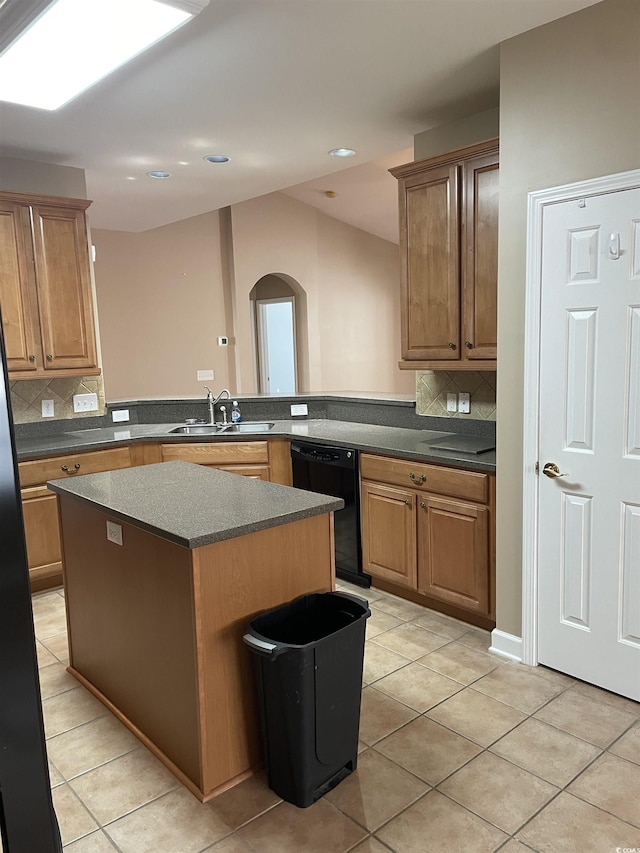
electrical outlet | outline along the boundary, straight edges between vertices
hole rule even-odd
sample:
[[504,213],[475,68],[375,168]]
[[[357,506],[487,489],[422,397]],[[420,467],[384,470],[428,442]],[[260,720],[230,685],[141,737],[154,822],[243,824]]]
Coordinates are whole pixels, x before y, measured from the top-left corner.
[[130,417],[129,410],[112,410],[112,421],[117,423],[118,422],[124,422],[128,421]]
[[227,336],[219,336],[217,340],[218,340],[218,345],[224,347],[228,345],[229,340]]
[[74,413],[77,413],[91,411],[98,411],[98,401],[97,394],[93,393],[87,393],[85,394],[78,394],[73,396],[73,407]]
[[308,415],[308,408],[307,404],[292,404],[290,408],[291,416],[304,416]]
[[458,401],[456,393],[447,393],[446,398],[446,408],[447,412],[452,413],[457,412],[457,407]]
[[41,413],[43,418],[54,417],[54,401],[49,399],[47,400],[41,400]]
[[208,381],[214,381],[214,371],[210,369],[205,370],[197,370],[197,381],[201,382]]
[[106,534],[107,540],[122,547],[123,541],[122,526],[114,522],[106,520]]
[[470,393],[459,393],[458,398],[458,412],[468,414],[470,411]]

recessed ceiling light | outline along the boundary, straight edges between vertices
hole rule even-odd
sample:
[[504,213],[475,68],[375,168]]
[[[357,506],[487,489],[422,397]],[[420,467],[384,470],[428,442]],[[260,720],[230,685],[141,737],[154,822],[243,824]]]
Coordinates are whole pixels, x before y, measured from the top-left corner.
[[203,159],[211,163],[226,163],[230,161],[230,157],[226,155],[220,154],[213,154],[211,155],[206,155]]
[[151,171],[146,174],[151,178],[162,179],[170,178],[172,176],[171,173],[164,171]]
[[[91,0],[57,0],[46,4],[40,1],[40,7],[46,6],[45,11],[8,46],[0,42],[0,100],[48,110],[58,109],[133,57],[193,18],[209,0],[192,0],[171,5],[171,0]],[[45,74],[33,74],[35,56],[39,68],[46,69]]]
[[353,156],[357,153],[354,149],[346,148],[335,148],[328,152],[331,156],[344,158]]
[[136,177],[132,176],[128,176],[127,175],[126,180],[131,181],[135,181],[136,179]]

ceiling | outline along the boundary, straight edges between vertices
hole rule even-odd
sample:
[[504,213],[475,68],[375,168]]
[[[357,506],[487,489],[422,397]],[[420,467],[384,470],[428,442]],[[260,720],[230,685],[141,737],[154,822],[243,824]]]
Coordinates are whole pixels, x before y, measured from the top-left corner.
[[[86,171],[92,227],[141,231],[280,190],[331,215],[390,240],[397,240],[396,217],[387,215],[389,204],[396,211],[395,181],[385,170],[412,159],[413,134],[498,105],[500,41],[593,4],[597,0],[213,0],[193,21],[54,113],[0,103],[0,155],[82,168]],[[345,161],[327,155],[330,148],[353,147],[358,155]],[[210,165],[202,157],[215,153],[228,154],[231,163]],[[150,169],[171,171],[173,178],[159,181],[145,176]],[[332,200],[324,195],[326,189],[338,193]]]

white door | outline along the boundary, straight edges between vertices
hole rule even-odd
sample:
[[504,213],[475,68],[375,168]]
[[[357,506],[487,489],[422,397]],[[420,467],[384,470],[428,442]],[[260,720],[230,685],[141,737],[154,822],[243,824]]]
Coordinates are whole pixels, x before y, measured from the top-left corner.
[[259,362],[260,391],[264,393],[279,394],[295,394],[297,389],[296,376],[294,302],[293,297],[284,297],[256,301]]
[[[631,189],[546,205],[543,212],[541,274],[538,535],[538,662],[640,701],[640,189]],[[545,476],[543,468],[551,463],[557,466],[556,476]]]

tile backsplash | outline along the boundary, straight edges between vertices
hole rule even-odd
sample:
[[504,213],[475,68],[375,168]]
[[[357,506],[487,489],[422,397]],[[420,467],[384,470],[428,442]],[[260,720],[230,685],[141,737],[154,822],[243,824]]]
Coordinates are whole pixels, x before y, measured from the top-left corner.
[[[442,370],[432,371],[416,371],[416,413],[420,415],[487,420],[496,420],[496,371],[453,371],[449,372]],[[446,412],[447,393],[458,394],[462,392],[470,393],[470,414]]]
[[[10,383],[10,389],[14,423],[30,423],[44,421],[96,416],[104,414],[106,409],[102,376],[20,380]],[[98,398],[98,411],[73,413],[73,395],[87,393],[96,393]],[[42,400],[52,400],[54,405],[54,418],[42,418]]]

